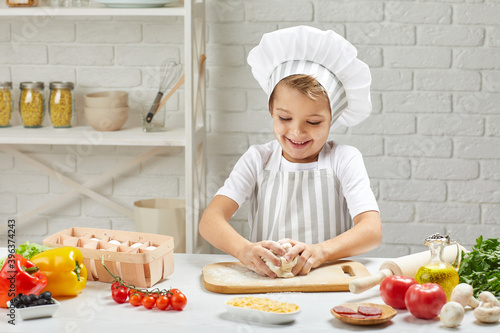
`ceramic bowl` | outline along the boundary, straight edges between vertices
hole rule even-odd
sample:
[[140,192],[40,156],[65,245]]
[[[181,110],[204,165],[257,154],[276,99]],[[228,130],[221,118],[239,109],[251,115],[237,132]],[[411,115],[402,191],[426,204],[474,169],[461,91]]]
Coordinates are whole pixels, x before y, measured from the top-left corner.
[[[16,308],[12,307],[15,311],[15,317],[17,321],[19,319],[24,320],[35,319],[37,318],[52,317],[57,310],[60,306],[60,304],[57,300],[53,299],[54,304],[42,305],[23,308]],[[11,301],[7,302],[7,305],[10,309],[10,302]]]
[[89,124],[97,131],[115,131],[121,129],[127,120],[129,116],[129,107],[111,108],[96,108],[84,107],[84,113],[86,118]]
[[128,93],[124,91],[104,91],[102,92],[98,92],[87,94],[84,98],[85,102],[85,106],[91,108],[120,108],[128,106]]

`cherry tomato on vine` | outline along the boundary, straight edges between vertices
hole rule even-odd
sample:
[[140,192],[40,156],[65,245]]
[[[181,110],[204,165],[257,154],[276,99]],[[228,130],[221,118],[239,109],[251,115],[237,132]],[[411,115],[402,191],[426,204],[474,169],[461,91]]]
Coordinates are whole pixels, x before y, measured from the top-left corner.
[[115,282],[111,284],[111,291],[116,290],[114,289],[118,289],[122,287],[121,283],[117,281],[115,281]]
[[176,292],[171,296],[170,301],[172,308],[179,311],[183,309],[186,306],[187,300],[186,296],[182,293],[180,292]]
[[121,304],[126,302],[128,297],[128,290],[125,288],[117,288],[119,289],[114,289],[112,292],[112,297],[114,301]]
[[156,306],[159,310],[163,310],[167,309],[170,304],[170,298],[164,295],[160,295],[156,301]]
[[141,305],[142,301],[142,296],[140,294],[136,293],[130,295],[129,299],[129,303],[132,305],[137,307],[137,306]]
[[177,293],[181,293],[181,291],[180,290],[176,288],[174,288],[170,289],[167,293],[167,297],[170,298],[175,294]]
[[147,295],[149,296],[145,296],[142,300],[142,305],[147,309],[152,309],[154,306],[156,302],[156,299],[151,295]]

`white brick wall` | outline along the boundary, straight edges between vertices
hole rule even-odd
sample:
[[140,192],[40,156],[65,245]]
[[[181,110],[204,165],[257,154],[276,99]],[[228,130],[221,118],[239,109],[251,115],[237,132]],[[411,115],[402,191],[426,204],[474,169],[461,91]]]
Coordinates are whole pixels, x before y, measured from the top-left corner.
[[[384,241],[380,248],[368,254],[389,256],[422,250],[424,237],[435,232],[448,233],[469,247],[481,233],[486,237],[500,237],[500,33],[500,3],[494,0],[472,1],[457,0],[413,1],[311,0],[275,1],[207,0],[207,21],[208,197],[212,196],[222,184],[239,157],[252,144],[267,142],[272,139],[270,118],[266,110],[266,97],[251,74],[245,58],[264,33],[280,28],[303,24],[336,31],[350,40],[358,49],[360,58],[371,67],[373,77],[372,94],[374,113],[365,122],[351,129],[340,128],[331,134],[332,139],[355,146],[362,152],[379,204],[384,225]],[[154,67],[165,57],[181,59],[183,52],[183,23],[181,19],[136,17],[4,18],[0,21],[0,81],[12,80],[16,86],[23,80],[40,80],[46,82],[64,80],[75,82],[79,124],[86,123],[81,114],[83,94],[96,90],[123,89],[130,91],[132,103],[153,98],[156,86]],[[173,150],[131,169],[96,187],[96,191],[132,209],[134,201],[154,197],[182,197],[184,181],[182,152]],[[0,215],[3,219],[26,212],[38,204],[68,191],[66,186],[10,156],[0,152]],[[49,234],[74,225],[134,230],[134,222],[85,197],[75,196],[60,208],[45,212],[32,220],[28,226],[18,226],[19,240],[40,241]],[[46,163],[56,163],[60,172],[80,183],[87,182],[105,170],[131,158],[144,150],[132,147],[92,147],[91,151],[81,146],[57,147],[24,145],[23,149],[32,157]],[[232,219],[231,224],[243,234],[247,233],[245,205]],[[167,109],[172,110],[172,119],[182,122],[182,98],[175,95]]]

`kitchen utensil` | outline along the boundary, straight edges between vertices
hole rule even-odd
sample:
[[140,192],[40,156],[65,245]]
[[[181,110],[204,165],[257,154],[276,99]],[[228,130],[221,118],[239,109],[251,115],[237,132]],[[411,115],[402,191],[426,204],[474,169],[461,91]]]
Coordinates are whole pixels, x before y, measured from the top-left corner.
[[[168,100],[183,83],[184,85],[185,79],[185,75],[183,74],[176,84],[162,100],[158,107],[158,110],[162,108],[166,103]],[[206,61],[206,57],[203,53],[200,58],[200,76],[202,75],[203,71],[203,66],[205,59]]]
[[375,307],[382,310],[382,315],[378,318],[368,319],[370,318],[364,319],[352,318],[338,314],[332,309],[330,310],[333,316],[342,321],[351,324],[364,326],[380,324],[391,320],[398,312],[388,305],[371,303],[347,303],[338,305],[341,306],[346,307],[356,311],[359,306]]
[[[393,275],[402,275],[414,277],[418,269],[429,261],[431,257],[430,251],[425,251],[386,261],[381,265],[378,272],[372,276],[359,278],[349,283],[349,290],[353,293],[358,294],[370,289],[375,286],[381,283],[385,277]],[[443,253],[443,259],[449,263],[453,263],[457,256],[457,251],[461,252],[466,250],[460,245],[451,245],[444,248]]]
[[50,304],[33,306],[22,308],[17,308],[11,307],[10,300],[7,304],[8,309],[14,309],[15,313],[15,319],[19,318],[22,320],[28,320],[32,319],[48,317],[52,317],[58,309],[60,307],[60,303],[56,300],[52,298],[54,304]]
[[176,79],[180,72],[182,67],[178,62],[168,59],[162,63],[160,73],[160,81],[159,90],[156,96],[150,111],[149,112],[146,117],[146,120],[149,124],[156,113],[159,108],[159,105],[163,95],[171,83]]
[[97,131],[115,131],[121,129],[126,122],[129,116],[129,107],[109,108],[94,108],[84,107],[84,113],[86,118],[89,124]]
[[324,265],[312,270],[306,275],[286,279],[282,278],[273,278],[261,276],[248,268],[239,262],[225,262],[212,264],[208,265],[203,268],[202,277],[203,283],[206,289],[213,292],[227,294],[250,293],[283,292],[289,291],[306,292],[331,291],[347,291],[350,282],[360,277],[369,276],[370,274],[364,265],[358,262],[346,260],[340,260],[324,264]]
[[84,98],[85,104],[86,107],[95,108],[113,108],[124,107],[128,106],[128,100],[129,94],[125,91],[103,91],[101,92],[97,92],[86,94]]

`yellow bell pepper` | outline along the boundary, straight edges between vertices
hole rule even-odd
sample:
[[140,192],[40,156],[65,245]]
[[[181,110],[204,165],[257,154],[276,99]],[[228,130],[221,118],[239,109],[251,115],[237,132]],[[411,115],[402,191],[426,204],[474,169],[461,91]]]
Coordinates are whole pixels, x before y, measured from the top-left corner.
[[87,270],[83,263],[83,256],[80,250],[73,247],[61,247],[42,252],[35,256],[31,259],[47,277],[48,283],[43,291],[50,291],[53,296],[76,296],[85,288],[87,280]]

